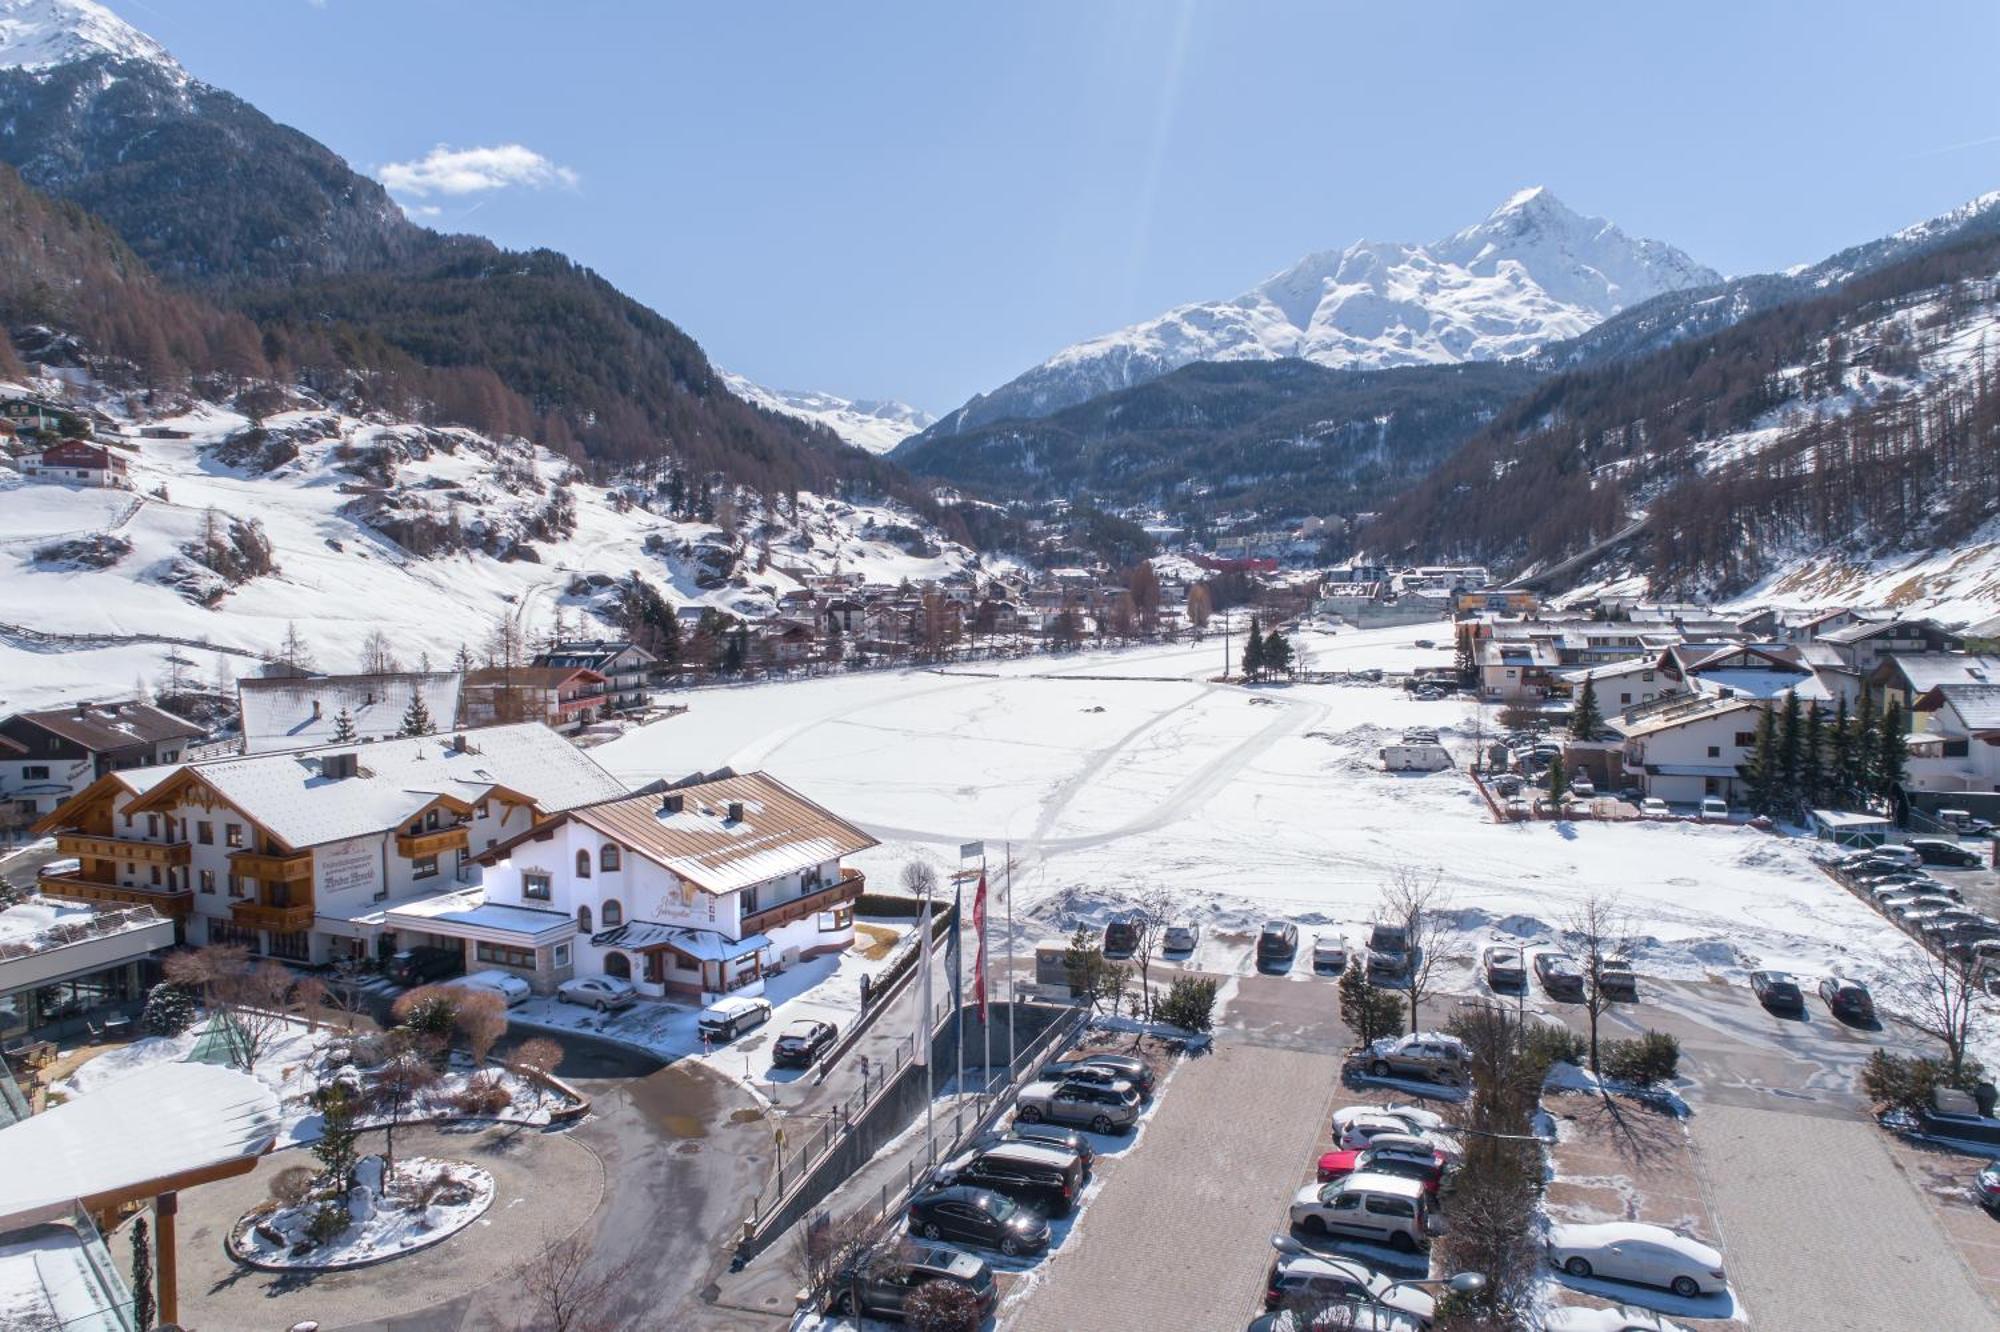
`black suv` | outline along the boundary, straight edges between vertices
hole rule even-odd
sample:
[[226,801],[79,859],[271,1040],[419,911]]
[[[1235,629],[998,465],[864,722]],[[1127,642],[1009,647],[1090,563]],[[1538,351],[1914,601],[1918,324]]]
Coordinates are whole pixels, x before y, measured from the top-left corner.
[[977,1299],[982,1318],[992,1312],[998,1297],[991,1267],[982,1259],[946,1245],[906,1243],[895,1251],[846,1268],[836,1277],[833,1312],[902,1320],[908,1295],[936,1281],[946,1281],[969,1288]]
[[1105,1053],[1060,1057],[1045,1063],[1038,1075],[1046,1080],[1075,1078],[1085,1069],[1100,1070],[1111,1075],[1107,1078],[1084,1074],[1085,1079],[1105,1083],[1121,1080],[1130,1083],[1143,1097],[1150,1098],[1155,1087],[1155,1075],[1146,1061],[1135,1056]]
[[974,1150],[986,1150],[1007,1143],[1024,1143],[1057,1147],[1075,1155],[1081,1160],[1085,1181],[1090,1178],[1094,1164],[1094,1149],[1088,1137],[1082,1132],[1047,1123],[1026,1123],[1018,1120],[1007,1129],[992,1131],[980,1135],[968,1145]]
[[1942,839],[1912,838],[1906,844],[1909,849],[1916,851],[1925,864],[1967,868],[1974,868],[1983,865],[1982,857],[1976,852],[1954,841]]
[[809,1019],[799,1019],[788,1024],[774,1042],[772,1061],[775,1066],[810,1067],[835,1045],[837,1038],[837,1027],[831,1023]]
[[1119,917],[1108,923],[1105,928],[1102,952],[1107,957],[1129,957],[1137,951],[1140,941],[1140,931],[1137,923],[1125,917]]
[[443,979],[461,974],[465,968],[462,950],[421,946],[396,953],[390,958],[386,968],[387,977],[396,984],[410,986]]
[[962,1156],[937,1168],[938,1182],[990,1189],[1047,1216],[1060,1217],[1070,1214],[1084,1185],[1087,1172],[1079,1155],[1052,1144],[1018,1142],[1001,1144]]
[[1289,964],[1297,952],[1298,934],[1297,927],[1290,922],[1273,920],[1265,923],[1260,932],[1257,947],[1257,959],[1260,964]]

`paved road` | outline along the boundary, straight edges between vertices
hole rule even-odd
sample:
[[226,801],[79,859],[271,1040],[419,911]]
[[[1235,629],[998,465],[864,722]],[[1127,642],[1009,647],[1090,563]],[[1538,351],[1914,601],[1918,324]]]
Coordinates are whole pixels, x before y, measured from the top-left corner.
[[1103,1328],[1230,1328],[1240,1326],[1255,1308],[1271,1255],[1264,1241],[1284,1224],[1285,1208],[1329,1114],[1340,1074],[1339,1041],[1323,1029],[1333,1018],[1327,988],[1254,975],[1244,978],[1211,1054],[1191,1059],[1173,1074],[1136,1150],[1105,1163],[1103,1187],[1031,1296],[1005,1324],[1017,1332],[1071,1332]]

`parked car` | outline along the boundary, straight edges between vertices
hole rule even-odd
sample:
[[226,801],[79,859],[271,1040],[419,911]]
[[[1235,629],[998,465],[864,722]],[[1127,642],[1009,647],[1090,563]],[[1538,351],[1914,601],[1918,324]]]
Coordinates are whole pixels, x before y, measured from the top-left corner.
[[936,1173],[939,1184],[963,1185],[992,1190],[1051,1218],[1069,1215],[1086,1182],[1086,1172],[1080,1156],[1053,1145],[1016,1142],[968,1152],[940,1166]]
[[1386,1245],[1404,1252],[1426,1251],[1430,1243],[1430,1211],[1422,1182],[1391,1175],[1357,1173],[1335,1183],[1308,1185],[1296,1194],[1290,1208],[1291,1224],[1312,1234],[1337,1234]]
[[1421,1139],[1399,1140],[1399,1135],[1383,1135],[1367,1148],[1334,1150],[1323,1154],[1316,1165],[1316,1177],[1320,1183],[1329,1183],[1353,1173],[1370,1172],[1400,1175],[1422,1181],[1434,1201],[1450,1159]]
[[811,1019],[796,1019],[788,1024],[778,1035],[773,1047],[773,1064],[782,1067],[811,1067],[833,1049],[838,1039],[838,1029],[834,1023]]
[[1600,959],[1598,971],[1598,987],[1603,995],[1613,1000],[1637,1001],[1637,976],[1630,959],[1619,954]]
[[1494,945],[1486,948],[1482,955],[1482,967],[1489,986],[1496,990],[1515,991],[1525,984],[1526,974],[1521,947],[1510,945]]
[[1869,859],[1886,864],[1894,864],[1912,868],[1918,867],[1922,862],[1922,857],[1917,851],[1903,845],[1884,844],[1870,849],[1867,855]]
[[1683,1298],[1726,1290],[1727,1281],[1721,1254],[1709,1245],[1667,1228],[1636,1222],[1550,1225],[1547,1244],[1551,1261],[1572,1277],[1587,1278],[1594,1276],[1667,1288]]
[[560,984],[557,990],[558,1001],[592,1007],[601,1013],[632,1006],[639,997],[636,987],[629,980],[606,975],[573,978]]
[[1412,943],[1407,926],[1400,923],[1377,922],[1372,924],[1367,945],[1367,973],[1371,979],[1400,979],[1409,973],[1412,965]]
[[1672,817],[1671,809],[1663,799],[1656,797],[1645,797],[1640,803],[1639,812],[1642,817],[1648,819],[1668,819]]
[[906,1242],[892,1255],[874,1257],[849,1265],[835,1278],[832,1312],[902,1322],[907,1298],[920,1288],[941,1281],[960,1285],[974,1292],[982,1318],[991,1313],[997,1303],[997,1289],[991,1267],[982,1259],[946,1245]]
[[1820,981],[1818,993],[1828,1009],[1835,1017],[1858,1023],[1868,1023],[1874,1020],[1875,1013],[1871,995],[1865,986],[1855,981],[1838,976],[1829,976]]
[[1981,835],[1991,832],[1994,826],[1991,822],[1983,818],[1977,817],[1962,809],[1946,808],[1937,810],[1934,816],[1936,820],[1961,835]]
[[909,1202],[905,1213],[910,1232],[927,1240],[948,1240],[997,1250],[1010,1257],[1045,1252],[1050,1239],[1048,1220],[1009,1198],[989,1190],[967,1186],[945,1186],[923,1192]]
[[1102,951],[1104,956],[1114,958],[1132,956],[1140,946],[1140,928],[1137,922],[1125,917],[1118,917],[1109,922],[1105,927]]
[[1700,802],[1699,815],[1702,822],[1727,822],[1730,817],[1730,810],[1726,800],[1715,796],[1706,796]]
[[1061,1082],[1037,1081],[1023,1088],[1016,1100],[1017,1118],[1028,1123],[1048,1122],[1086,1126],[1095,1132],[1108,1134],[1129,1129],[1137,1122],[1141,1111],[1139,1093],[1128,1084],[1116,1083],[1107,1087],[1066,1080]]
[[1975,1192],[1982,1205],[1992,1211],[2000,1212],[2000,1158],[1995,1158],[1986,1165],[1975,1178]]
[[1594,783],[1586,776],[1579,775],[1569,779],[1567,784],[1569,793],[1577,798],[1584,799],[1594,798],[1596,794]]
[[760,1026],[772,1017],[772,1008],[768,1001],[758,997],[728,996],[706,1008],[697,1016],[697,1027],[700,1033],[711,1041],[724,1042],[732,1040],[742,1032]]
[[1425,1332],[1429,1324],[1388,1308],[1359,1304],[1336,1304],[1323,1309],[1307,1311],[1285,1308],[1263,1314],[1248,1324],[1247,1332]]
[[1333,1111],[1332,1124],[1337,1135],[1349,1124],[1359,1119],[1393,1118],[1405,1123],[1407,1132],[1422,1134],[1442,1132],[1449,1126],[1442,1115],[1418,1106],[1395,1103],[1380,1106],[1366,1103],[1345,1106]]
[[1004,1131],[992,1131],[978,1135],[969,1145],[975,1148],[986,1149],[1008,1141],[1053,1146],[1073,1153],[1082,1161],[1086,1181],[1094,1169],[1095,1152],[1089,1137],[1084,1133],[1052,1124],[1017,1121]]
[[1336,934],[1323,934],[1316,937],[1314,941],[1312,959],[1315,971],[1337,974],[1345,971],[1348,958],[1347,946],[1344,938]]
[[1752,989],[1760,1003],[1769,1010],[1790,1012],[1802,1011],[1804,1006],[1803,994],[1795,978],[1787,973],[1765,970],[1751,972],[1750,981]]
[[1365,1062],[1369,1073],[1376,1077],[1415,1076],[1453,1086],[1462,1085],[1468,1078],[1468,1055],[1464,1044],[1455,1037],[1438,1033],[1419,1033],[1375,1041],[1368,1048]]
[[1566,953],[1555,951],[1543,951],[1535,955],[1533,964],[1536,975],[1546,993],[1554,999],[1581,999],[1584,992],[1584,975],[1574,959]]
[[[1058,1080],[1089,1071],[1091,1080],[1107,1084],[1121,1080],[1130,1084],[1144,1097],[1151,1096],[1155,1083],[1155,1073],[1146,1061],[1136,1056],[1105,1052],[1068,1056],[1051,1060],[1044,1064],[1038,1075],[1043,1079]],[[1104,1073],[1110,1074],[1109,1079],[1095,1076]]]
[[1198,946],[1199,936],[1199,926],[1190,922],[1170,925],[1164,932],[1162,950],[1168,953],[1180,953],[1191,952]]
[[1435,1317],[1435,1300],[1425,1292],[1395,1280],[1354,1259],[1306,1254],[1279,1256],[1266,1280],[1265,1307],[1270,1310],[1288,1304],[1298,1308],[1371,1302],[1409,1315],[1425,1326]]
[[1365,1150],[1379,1145],[1400,1147],[1413,1151],[1430,1150],[1444,1152],[1448,1158],[1456,1158],[1457,1147],[1441,1136],[1444,1130],[1419,1128],[1393,1114],[1377,1112],[1351,1118],[1334,1126],[1336,1146],[1343,1150]]
[[1938,838],[1912,838],[1906,844],[1909,849],[1916,851],[1925,864],[1963,868],[1981,867],[1984,862],[1979,853],[1954,841]]
[[385,969],[388,979],[399,985],[412,986],[455,976],[464,970],[464,952],[460,949],[421,946],[397,952],[391,956]]
[[1275,920],[1264,923],[1257,944],[1256,957],[1260,965],[1289,965],[1297,950],[1298,934],[1296,925],[1286,921]]
[[517,1006],[529,1000],[533,992],[527,981],[510,973],[493,969],[487,969],[450,980],[445,984],[500,994],[507,1007]]
[[1544,1314],[1540,1326],[1544,1332],[1687,1332],[1684,1327],[1651,1310],[1621,1304],[1606,1308],[1561,1307],[1549,1310]]

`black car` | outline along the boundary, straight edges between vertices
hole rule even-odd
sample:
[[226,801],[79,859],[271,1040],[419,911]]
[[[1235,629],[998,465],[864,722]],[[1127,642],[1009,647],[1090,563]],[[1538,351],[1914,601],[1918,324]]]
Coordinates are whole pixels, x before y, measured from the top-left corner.
[[1053,1059],[1043,1065],[1039,1075],[1045,1079],[1066,1079],[1080,1077],[1106,1086],[1115,1081],[1129,1082],[1144,1097],[1150,1097],[1154,1089],[1155,1075],[1145,1060],[1131,1055],[1105,1054],[1092,1054]]
[[1912,850],[1916,851],[1926,864],[1939,865],[1963,868],[1974,868],[1982,865],[1982,857],[1976,852],[1951,840],[1911,838],[1906,844]]
[[1028,1206],[1044,1216],[1060,1217],[1070,1214],[1085,1183],[1086,1173],[1081,1157],[1052,1144],[1017,1142],[974,1151],[941,1165],[935,1173],[939,1182],[988,1189]]
[[1289,964],[1297,952],[1298,931],[1295,925],[1286,921],[1269,921],[1262,926],[1257,945],[1257,959],[1260,964]]
[[1866,987],[1857,982],[1838,976],[1828,976],[1822,980],[1818,988],[1820,996],[1830,1012],[1837,1018],[1864,1024],[1872,1022],[1875,1016],[1872,998]]
[[1017,1119],[1008,1129],[981,1134],[969,1144],[973,1149],[986,1150],[1009,1141],[1054,1146],[1075,1154],[1081,1160],[1086,1181],[1090,1178],[1094,1165],[1094,1147],[1084,1133],[1053,1124],[1024,1122]]
[[1581,999],[1584,989],[1584,976],[1574,959],[1567,954],[1558,952],[1541,952],[1536,955],[1533,962],[1535,972],[1544,990],[1552,999]]
[[1753,991],[1758,999],[1767,1009],[1789,1012],[1802,1012],[1804,1007],[1803,994],[1795,979],[1786,973],[1762,970],[1751,973],[1750,980]]
[[990,1265],[975,1256],[942,1244],[905,1243],[898,1250],[848,1266],[835,1278],[832,1312],[902,1321],[908,1296],[935,1281],[948,1281],[970,1289],[978,1301],[982,1318],[991,1313],[997,1302],[997,1290]]
[[809,1019],[799,1019],[789,1023],[774,1042],[772,1062],[775,1066],[810,1067],[835,1045],[838,1036],[837,1027],[832,1023]]
[[923,1239],[956,1241],[996,1250],[1009,1256],[1046,1252],[1051,1234],[1047,1220],[1027,1207],[991,1190],[950,1184],[913,1197],[905,1211],[910,1231]]
[[1119,917],[1108,923],[1105,929],[1102,951],[1105,957],[1128,957],[1136,952],[1140,943],[1140,930],[1137,923],[1127,918]]
[[464,955],[460,949],[420,946],[395,953],[389,960],[385,971],[389,979],[399,985],[417,985],[458,975],[464,971]]

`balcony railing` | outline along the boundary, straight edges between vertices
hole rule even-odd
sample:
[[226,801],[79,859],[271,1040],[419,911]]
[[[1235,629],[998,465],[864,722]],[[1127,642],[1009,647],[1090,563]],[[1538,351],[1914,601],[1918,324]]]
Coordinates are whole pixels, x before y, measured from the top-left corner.
[[261,883],[297,883],[310,881],[313,868],[313,853],[309,850],[289,854],[242,851],[233,852],[229,857],[232,871],[242,877],[254,878]]
[[300,904],[275,906],[246,901],[231,902],[231,917],[237,925],[247,928],[266,930],[278,933],[290,933],[310,929],[315,916],[315,905],[310,901]]
[[85,878],[80,870],[64,873],[43,872],[38,879],[38,888],[43,895],[60,900],[115,906],[147,905],[155,908],[165,915],[176,917],[186,916],[192,911],[194,894],[190,887],[126,885]]
[[747,915],[742,919],[741,932],[744,936],[777,928],[822,911],[856,901],[865,889],[865,875],[857,870],[846,870],[834,883],[802,896]]
[[84,858],[119,860],[132,863],[175,867],[189,865],[192,847],[187,842],[151,842],[135,839],[77,833],[58,833],[57,840],[59,854]]
[[435,855],[450,851],[467,849],[469,845],[468,831],[463,825],[414,833],[403,831],[396,836],[398,854],[409,859]]

